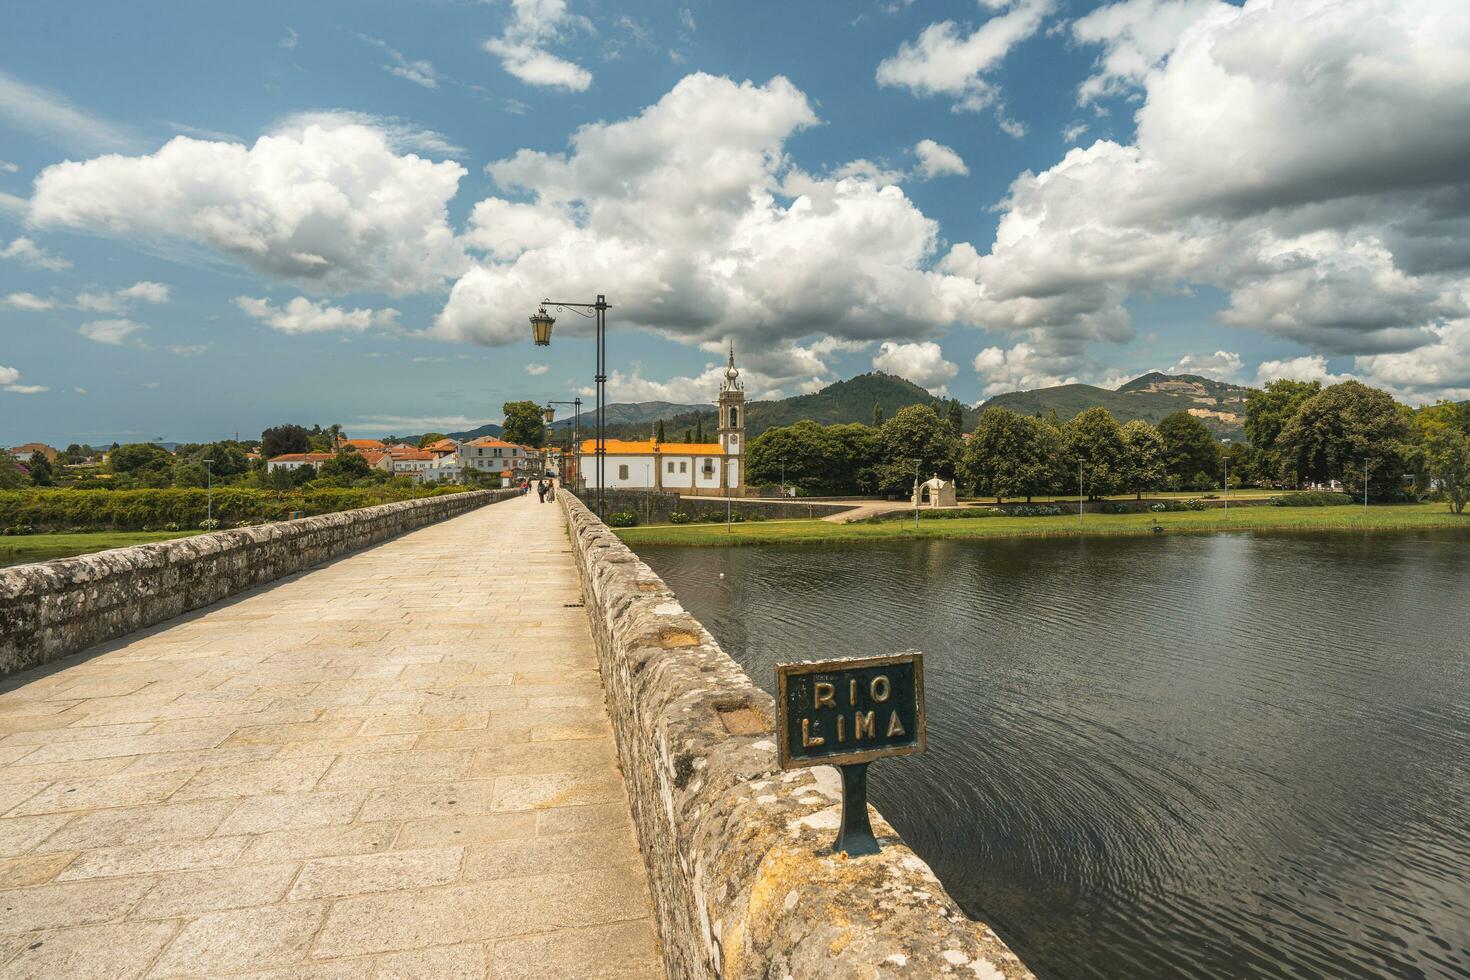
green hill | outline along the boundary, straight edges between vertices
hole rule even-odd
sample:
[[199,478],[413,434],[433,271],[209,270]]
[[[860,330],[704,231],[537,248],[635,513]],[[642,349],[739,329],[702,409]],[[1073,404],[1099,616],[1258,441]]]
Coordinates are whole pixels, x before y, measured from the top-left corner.
[[996,395],[979,406],[980,411],[993,406],[1002,406],[1024,414],[1046,414],[1053,410],[1063,422],[1096,405],[1106,408],[1121,422],[1140,419],[1156,424],[1168,415],[1181,410],[1193,410],[1218,437],[1242,438],[1246,388],[1194,375],[1169,376],[1155,371],[1135,379],[1114,390],[1083,384],[1073,384]]

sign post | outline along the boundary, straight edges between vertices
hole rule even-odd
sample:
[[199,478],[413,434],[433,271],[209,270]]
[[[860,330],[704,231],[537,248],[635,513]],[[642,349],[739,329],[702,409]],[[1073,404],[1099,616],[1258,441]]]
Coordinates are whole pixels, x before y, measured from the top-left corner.
[[867,809],[867,769],[877,759],[925,751],[925,724],[922,653],[913,652],[888,656],[777,665],[778,705],[778,755],[783,770],[833,764],[841,773],[843,792],[840,829],[832,850],[854,856],[876,854],[881,849],[872,831]]

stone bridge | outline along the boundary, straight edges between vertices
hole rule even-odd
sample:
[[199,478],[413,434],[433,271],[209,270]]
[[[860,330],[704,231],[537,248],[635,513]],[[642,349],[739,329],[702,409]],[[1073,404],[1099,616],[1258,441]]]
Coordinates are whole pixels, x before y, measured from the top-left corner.
[[776,770],[769,702],[651,573],[570,495],[544,506],[531,497],[468,494],[447,503],[416,502],[0,571],[0,660],[15,672],[0,686],[0,977],[500,978],[535,977],[1030,976],[991,930],[963,916],[925,866],[875,814],[885,853],[851,861],[823,853],[835,822],[834,772]]

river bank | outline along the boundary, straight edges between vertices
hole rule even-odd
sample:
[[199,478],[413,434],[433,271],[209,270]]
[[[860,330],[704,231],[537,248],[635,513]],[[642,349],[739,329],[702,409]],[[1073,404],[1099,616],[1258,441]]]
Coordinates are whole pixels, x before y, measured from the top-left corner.
[[175,539],[203,532],[197,531],[115,532],[110,531],[89,533],[51,533],[0,537],[0,567],[71,557],[112,549]]
[[631,546],[654,545],[705,547],[768,544],[795,544],[922,539],[969,539],[999,537],[1057,537],[1155,534],[1155,524],[1166,533],[1201,533],[1274,529],[1310,531],[1384,531],[1447,528],[1470,529],[1470,514],[1455,515],[1443,504],[1372,505],[1366,512],[1361,506],[1293,507],[1260,506],[1230,510],[1228,516],[1221,510],[1123,514],[1089,514],[1080,522],[1076,515],[1041,517],[1000,516],[921,521],[917,529],[912,521],[840,524],[814,520],[776,521],[731,524],[663,525],[617,529],[617,534]]

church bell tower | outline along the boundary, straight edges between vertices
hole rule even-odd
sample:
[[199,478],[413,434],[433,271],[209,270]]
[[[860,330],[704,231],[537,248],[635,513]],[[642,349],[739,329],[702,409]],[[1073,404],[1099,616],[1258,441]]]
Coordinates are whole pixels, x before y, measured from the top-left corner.
[[719,394],[718,440],[725,455],[724,464],[723,484],[732,496],[744,496],[745,478],[743,460],[745,425],[745,395],[734,360],[733,343],[731,343],[728,362]]

